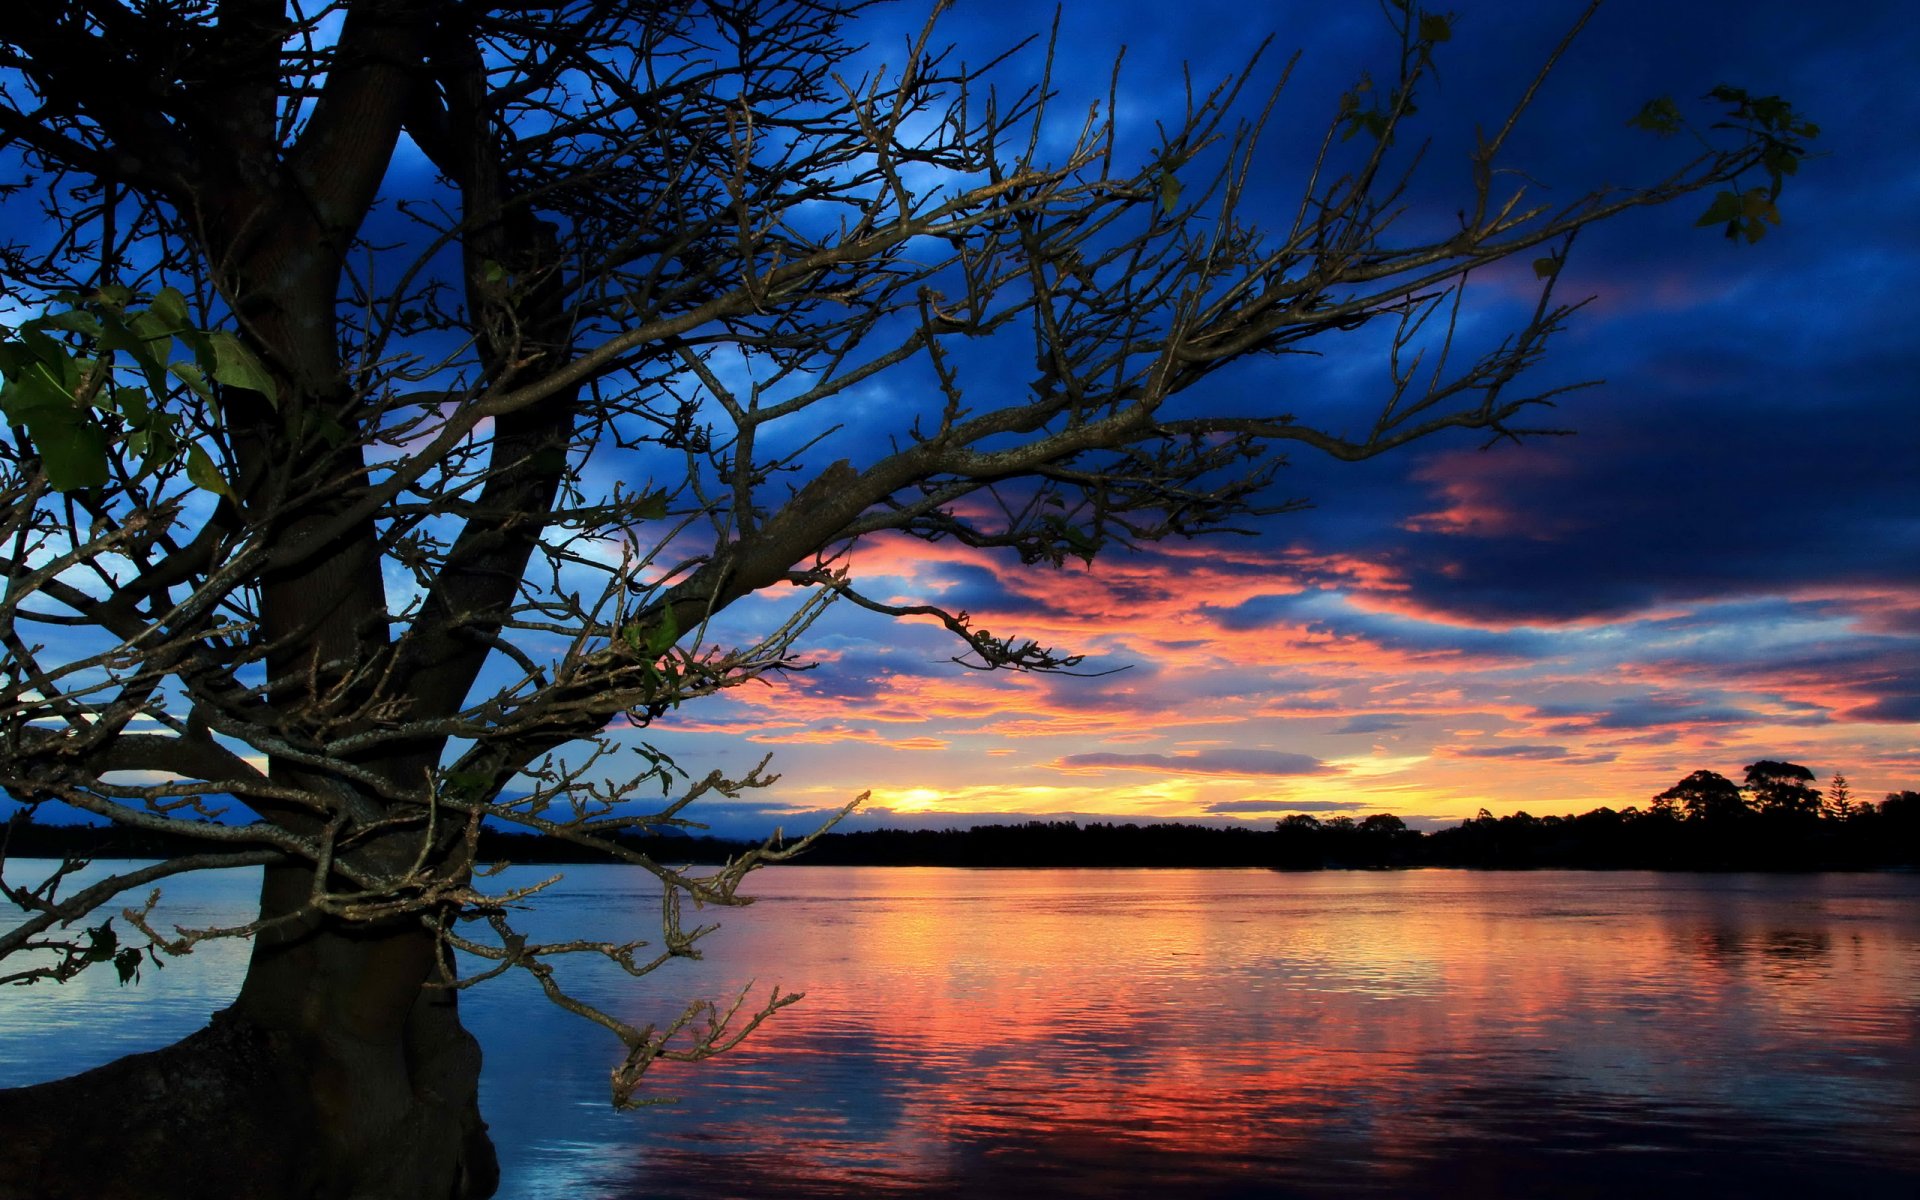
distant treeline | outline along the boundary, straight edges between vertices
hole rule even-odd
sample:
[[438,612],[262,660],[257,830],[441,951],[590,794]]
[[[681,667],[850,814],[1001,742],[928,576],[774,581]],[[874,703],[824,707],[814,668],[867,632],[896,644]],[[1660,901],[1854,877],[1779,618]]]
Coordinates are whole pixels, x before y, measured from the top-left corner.
[[1392,815],[1324,820],[1297,814],[1266,830],[1175,824],[1118,824],[1053,821],[936,831],[886,829],[825,836],[805,857],[815,864],[1004,867],[1254,867],[1292,869],[1417,867],[1666,869],[1671,870],[1804,870],[1920,867],[1920,794],[1906,793],[1907,802],[1851,812],[1845,817],[1754,812],[1688,819],[1664,811],[1598,809],[1579,815],[1536,817],[1524,812],[1498,818],[1485,813],[1453,827],[1422,834]]
[[[1580,815],[1536,817],[1523,812],[1497,818],[1485,812],[1454,827],[1422,834],[1392,815],[1321,820],[1301,813],[1265,829],[1172,823],[1148,824],[1052,821],[941,830],[882,829],[825,835],[797,862],[816,865],[995,867],[1221,867],[1286,869],[1436,867],[1791,871],[1920,867],[1920,793],[1902,792],[1877,806],[1856,804],[1841,812],[1738,809],[1688,816],[1665,805],[1648,810],[1600,808]],[[31,857],[166,857],[205,848],[186,839],[112,828],[13,823],[7,853]],[[481,860],[532,863],[613,861],[599,852],[538,837],[487,830],[479,846]],[[716,863],[748,850],[748,842],[703,837],[657,836],[619,839],[625,845],[667,863]]]

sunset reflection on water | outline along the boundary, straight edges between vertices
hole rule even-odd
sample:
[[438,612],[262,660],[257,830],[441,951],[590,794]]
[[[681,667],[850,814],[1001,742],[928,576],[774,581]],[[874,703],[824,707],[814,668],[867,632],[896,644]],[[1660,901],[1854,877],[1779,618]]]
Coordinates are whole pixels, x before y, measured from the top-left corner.
[[[736,1051],[707,1065],[661,1068],[654,1086],[680,1103],[631,1115],[608,1110],[605,1075],[617,1055],[610,1038],[542,1002],[528,980],[469,992],[463,1011],[487,1050],[482,1099],[503,1159],[506,1197],[1198,1196],[1767,1195],[1795,1192],[1920,1195],[1920,877],[1909,875],[1715,876],[1614,873],[1047,871],[784,868],[757,876],[758,905],[725,915],[704,960],[635,985],[610,973],[577,976],[577,990],[643,1024],[752,979],[808,992]],[[612,937],[644,934],[658,897],[626,868],[572,868],[529,932]],[[11,1006],[0,1007],[0,1058],[12,1083],[62,1073]],[[141,1011],[151,1045],[188,1031],[204,1017],[155,992]]]
[[[769,873],[760,906],[733,917],[689,987],[757,977],[809,992],[732,1057],[659,1080],[682,1104],[626,1123],[567,1105],[579,1127],[557,1139],[551,1118],[488,1101],[501,1139],[527,1168],[515,1195],[676,1196],[1275,1195],[1695,1194],[1806,1188],[1915,1195],[1920,1159],[1920,879],[1893,876],[1725,877],[1571,873],[1016,872],[822,868]],[[574,1103],[597,1102],[598,1073]]]

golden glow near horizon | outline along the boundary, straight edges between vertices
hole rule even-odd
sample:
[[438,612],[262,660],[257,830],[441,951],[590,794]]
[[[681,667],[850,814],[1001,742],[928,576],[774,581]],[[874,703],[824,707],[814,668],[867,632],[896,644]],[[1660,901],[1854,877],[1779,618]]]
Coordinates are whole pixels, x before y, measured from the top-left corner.
[[[1912,725],[1874,719],[1872,675],[1818,677],[1773,661],[1719,627],[1712,602],[1550,625],[1499,624],[1423,609],[1388,566],[1332,556],[1232,546],[1211,557],[1179,545],[1083,570],[1026,568],[962,548],[882,539],[861,547],[854,562],[873,595],[926,598],[968,609],[977,625],[1087,653],[1090,669],[1131,668],[1089,678],[966,671],[952,665],[950,637],[934,624],[832,612],[817,669],[773,686],[730,691],[652,732],[692,763],[716,747],[772,751],[783,783],[754,801],[791,812],[835,807],[870,789],[869,815],[938,822],[938,818],[1238,819],[1263,824],[1291,812],[1359,816],[1382,811],[1439,822],[1524,809],[1542,814],[1638,805],[1696,768],[1732,775],[1757,758],[1783,758],[1848,776],[1859,800],[1920,784],[1920,749]],[[1807,612],[1766,629],[1775,658],[1798,646],[1810,653],[1887,613],[1891,597],[1833,591]],[[1920,609],[1920,588],[1902,601]]]

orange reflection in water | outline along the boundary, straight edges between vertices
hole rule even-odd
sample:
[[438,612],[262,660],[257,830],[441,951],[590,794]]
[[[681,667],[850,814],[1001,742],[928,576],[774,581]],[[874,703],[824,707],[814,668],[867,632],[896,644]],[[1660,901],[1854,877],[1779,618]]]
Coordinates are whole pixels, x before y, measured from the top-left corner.
[[738,1195],[985,1194],[1113,1195],[1168,1188],[1195,1195],[1249,1195],[1290,1188],[1454,1194],[1449,1170],[1472,1161],[1518,1190],[1596,1150],[1611,1156],[1596,1179],[1639,1188],[1633,1170],[1706,1170],[1733,1146],[1759,1181],[1798,1171],[1811,1185],[1863,1179],[1868,1190],[1920,1162],[1920,1063],[1910,999],[1920,978],[1920,881],[1879,875],[1773,879],[1591,874],[985,871],[791,868],[764,876],[761,905],[729,921],[701,982],[776,978],[809,994],[730,1056],[660,1082],[685,1100],[668,1122],[610,1127],[592,1164],[573,1159],[569,1187],[594,1195],[694,1195],[724,1178]]

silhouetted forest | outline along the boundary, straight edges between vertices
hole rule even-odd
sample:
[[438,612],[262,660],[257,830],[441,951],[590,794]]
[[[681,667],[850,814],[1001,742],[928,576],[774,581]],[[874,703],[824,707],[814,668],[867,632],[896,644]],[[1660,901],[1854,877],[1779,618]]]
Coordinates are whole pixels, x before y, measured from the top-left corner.
[[[1480,815],[1453,827],[1422,833],[1389,814],[1323,819],[1296,813],[1267,828],[1056,821],[938,830],[881,829],[826,835],[800,860],[803,864],[986,867],[1221,867],[1292,869],[1442,867],[1786,871],[1920,867],[1920,791],[1892,793],[1877,805],[1852,800],[1842,777],[1824,794],[1813,791],[1794,764],[1764,761],[1749,770],[1745,788],[1710,772],[1695,772],[1644,809],[1603,807],[1574,816]],[[195,849],[187,840],[124,828],[33,824],[16,817],[6,832],[6,854],[23,857],[160,858]],[[482,861],[553,862],[611,861],[579,847],[487,829],[478,847]],[[665,862],[714,864],[745,851],[749,843],[718,838],[662,835],[620,841]]]
[[1484,813],[1457,826],[1426,833],[1408,828],[1400,818],[1382,813],[1362,819],[1291,816],[1267,830],[1166,823],[1144,825],[1045,821],[938,831],[885,829],[827,836],[805,858],[815,864],[1007,867],[1258,867],[1293,869],[1421,867],[1661,869],[1666,870],[1809,870],[1920,867],[1920,792],[1880,807],[1855,810],[1843,817],[1755,812],[1688,818],[1667,812],[1602,808],[1578,815],[1537,817],[1524,812],[1498,818]]

